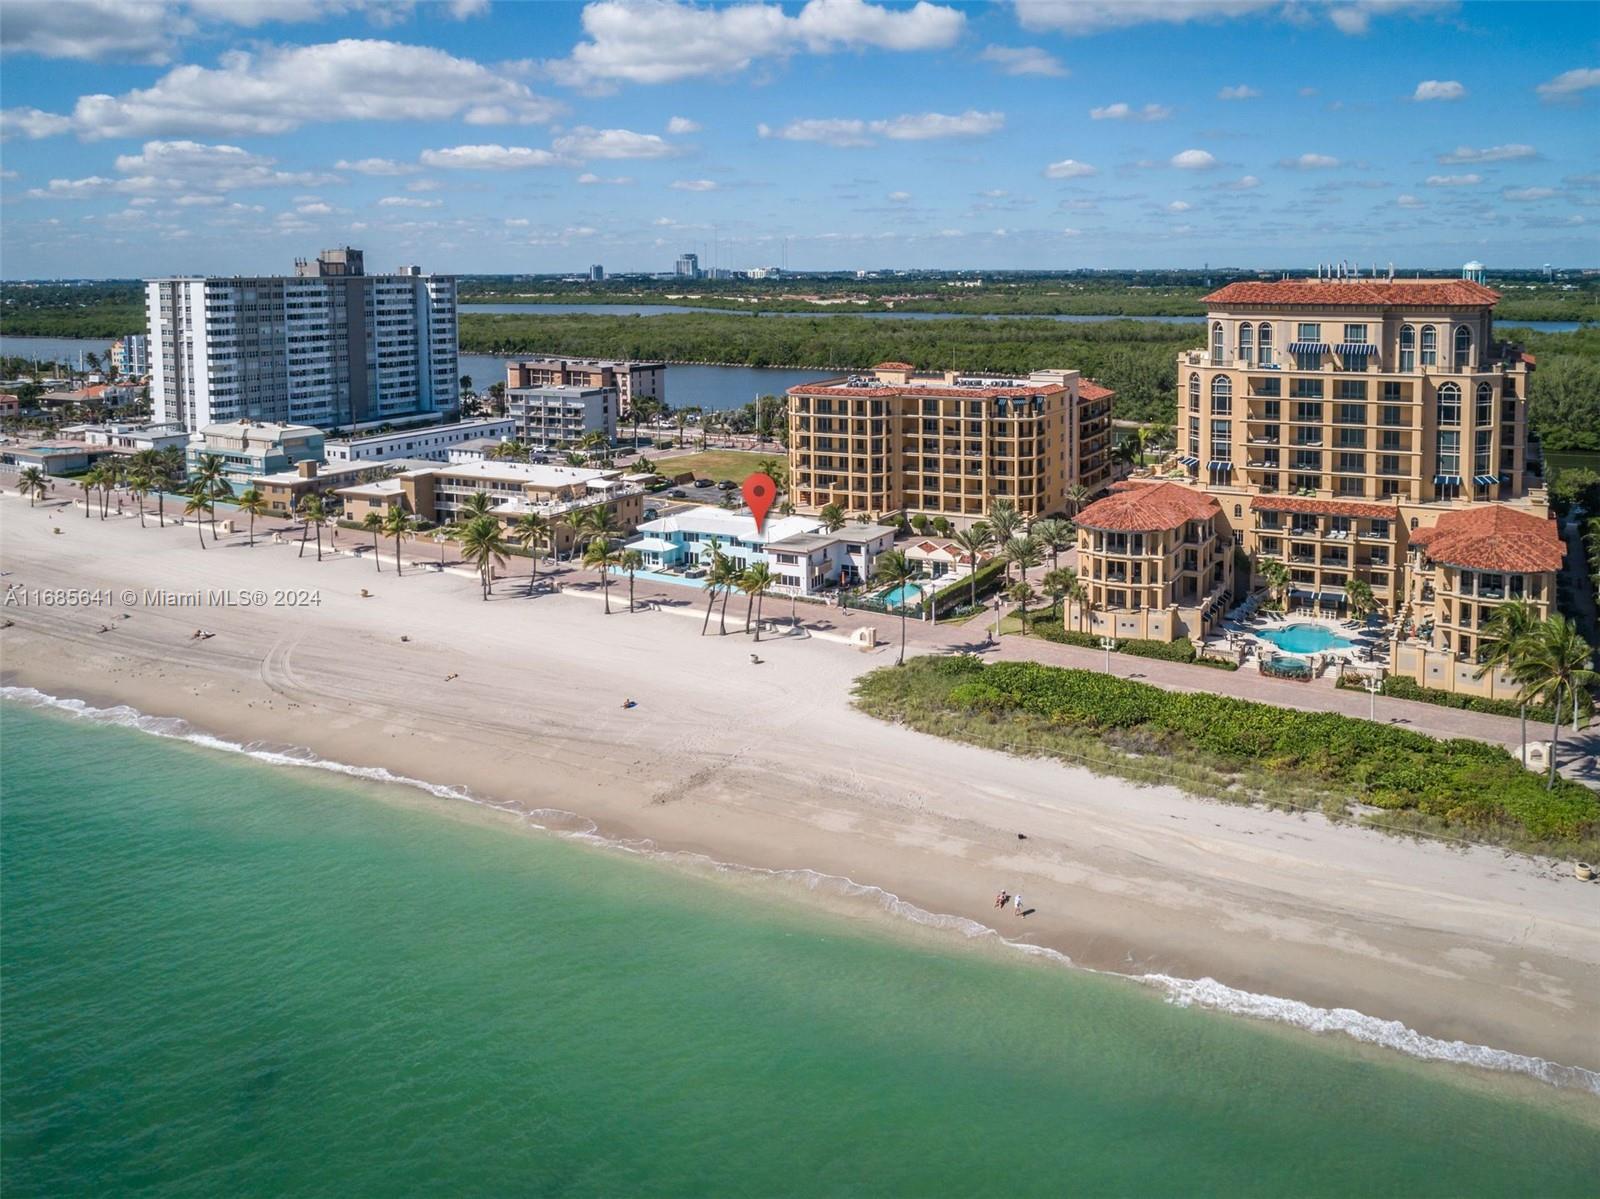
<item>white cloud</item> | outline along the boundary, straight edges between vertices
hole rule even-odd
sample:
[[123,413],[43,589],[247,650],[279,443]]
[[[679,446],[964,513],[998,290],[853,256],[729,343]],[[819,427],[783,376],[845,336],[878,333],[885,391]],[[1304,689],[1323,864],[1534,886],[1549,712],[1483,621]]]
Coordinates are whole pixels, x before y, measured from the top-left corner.
[[758,136],[785,140],[817,142],[842,147],[871,146],[878,135],[894,140],[932,140],[945,138],[982,136],[1000,129],[1004,123],[1004,113],[969,111],[958,115],[935,113],[903,114],[893,118],[868,121],[856,118],[816,118],[795,120],[778,130],[764,123],[757,126]]
[[1224,190],[1241,191],[1251,190],[1260,186],[1261,180],[1253,175],[1246,175],[1222,186]]
[[679,149],[655,134],[642,134],[623,129],[596,129],[586,126],[579,126],[554,140],[552,146],[558,154],[576,161],[595,159],[648,159],[669,157],[679,153]]
[[1061,236],[1068,238],[1075,238],[1082,235],[1082,231],[1078,229],[1069,227],[1061,229]]
[[956,42],[965,28],[965,17],[958,9],[921,0],[909,7],[890,8],[857,0],[810,0],[792,17],[779,4],[758,2],[702,6],[677,0],[596,0],[583,6],[581,21],[587,39],[576,44],[569,58],[545,63],[545,70],[560,82],[584,88],[611,80],[653,85],[700,76],[718,76],[743,70],[759,59],[786,56],[795,52],[828,53],[841,49],[872,48],[895,51],[943,50]]
[[1409,209],[1419,209],[1426,206],[1417,196],[1410,194],[1402,194],[1397,197],[1396,203],[1399,207]]
[[300,205],[295,209],[298,214],[310,216],[319,215],[331,215],[334,211],[333,207],[323,202],[317,201]]
[[1098,173],[1098,168],[1069,158],[1048,164],[1044,171],[1044,177],[1052,179],[1068,179],[1092,176]]
[[994,64],[1006,75],[1064,77],[1069,73],[1066,67],[1053,55],[1039,47],[1010,47],[990,44],[979,56],[982,61]]
[[702,127],[697,121],[681,116],[672,116],[667,123],[667,133],[675,135],[685,135],[699,132]]
[[1141,108],[1137,109],[1122,101],[1107,106],[1092,108],[1089,115],[1094,120],[1129,120],[1146,122],[1159,121],[1169,118],[1172,114],[1172,108],[1154,104],[1147,104]]
[[1300,170],[1313,170],[1334,168],[1341,165],[1340,160],[1332,156],[1315,153],[1305,153],[1295,158],[1280,160],[1278,166]]
[[913,198],[911,193],[901,190],[889,193],[886,198],[892,203],[901,204],[910,202]]
[[1475,173],[1444,175],[1430,175],[1425,181],[1426,185],[1432,187],[1447,187],[1472,186],[1482,182],[1482,176]]
[[426,166],[445,169],[491,170],[508,170],[551,166],[559,163],[559,157],[547,150],[495,144],[479,144],[437,149],[424,149],[420,155],[420,161]]
[[1175,168],[1187,170],[1197,170],[1210,169],[1220,165],[1215,157],[1209,152],[1199,149],[1187,149],[1173,156],[1170,160],[1170,165]]
[[118,60],[160,65],[169,59],[174,37],[193,27],[162,0],[7,0],[0,28],[0,45],[6,53],[24,53],[46,57],[93,61]]
[[[211,145],[187,141],[147,141],[139,153],[117,156],[114,165],[121,178],[94,176],[78,179],[51,179],[47,188],[30,190],[30,198],[85,199],[108,194],[154,195],[170,202],[186,195],[225,193],[240,190],[281,187],[310,187],[338,181],[336,176],[310,172],[287,172],[276,169],[276,160],[229,145]],[[314,202],[316,197],[302,197],[296,201]]]
[[506,218],[503,223],[509,227],[525,227],[529,226],[531,222],[528,218]]
[[1169,203],[1166,207],[1167,211],[1174,213],[1183,213],[1191,210],[1193,206],[1188,202],[1179,200]]
[[1261,94],[1259,90],[1246,84],[1221,87],[1217,99],[1225,101],[1239,101],[1259,98]]
[[628,176],[604,177],[591,173],[585,172],[577,177],[576,182],[582,185],[605,185],[624,186],[633,184],[635,180]]
[[437,180],[429,179],[419,179],[406,183],[406,190],[414,193],[434,191],[442,188],[443,184]]
[[1505,200],[1519,202],[1533,202],[1552,198],[1557,194],[1556,190],[1548,187],[1524,187],[1522,188],[1508,188],[1503,190],[1501,194]]
[[470,123],[543,123],[562,112],[562,106],[475,62],[433,48],[376,40],[347,39],[330,44],[269,48],[257,54],[234,50],[223,55],[217,69],[187,65],[174,68],[150,86],[117,96],[83,95],[74,106],[70,126],[84,139],[194,133],[250,135],[281,134],[313,122],[363,120],[444,121],[460,116]]
[[707,179],[693,179],[691,180],[677,180],[668,185],[671,189],[699,193],[714,191],[719,188],[715,181]]
[[1414,101],[1422,102],[1431,101],[1453,101],[1462,99],[1468,94],[1466,88],[1457,81],[1426,80],[1418,84],[1412,97]]
[[1580,68],[1567,71],[1537,86],[1536,91],[1546,102],[1569,101],[1574,100],[1580,92],[1600,87],[1600,68]]
[[357,160],[340,160],[335,165],[335,169],[349,171],[370,176],[398,176],[414,173],[420,169],[416,165],[383,158],[371,157]]
[[1317,96],[1320,90],[1313,86],[1302,86],[1297,91],[1297,95],[1303,98],[1309,98]]
[[442,202],[438,200],[429,200],[403,196],[387,196],[378,200],[377,204],[381,207],[420,209],[430,209],[442,207]]
[[0,111],[0,140],[8,140],[15,136],[37,139],[54,136],[69,131],[73,126],[70,118],[50,113],[31,107],[21,107]]
[[1479,149],[1467,146],[1459,146],[1454,152],[1437,155],[1437,160],[1443,165],[1451,165],[1532,159],[1537,157],[1537,151],[1533,146],[1525,144],[1504,144]]
[[1154,23],[1177,24],[1225,21],[1264,13],[1303,22],[1323,12],[1337,29],[1348,34],[1365,34],[1374,15],[1430,11],[1449,6],[1450,0],[1353,0],[1339,5],[1299,6],[1276,0],[1012,0],[1020,25],[1029,30],[1049,30],[1080,36]]

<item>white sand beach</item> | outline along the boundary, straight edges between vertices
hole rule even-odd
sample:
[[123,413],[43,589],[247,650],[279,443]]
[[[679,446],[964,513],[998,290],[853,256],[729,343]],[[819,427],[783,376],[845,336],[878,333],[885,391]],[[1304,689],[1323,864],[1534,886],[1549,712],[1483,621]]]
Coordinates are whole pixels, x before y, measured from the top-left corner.
[[[817,639],[763,640],[756,666],[746,636],[700,636],[700,620],[654,611],[626,613],[626,585],[613,589],[613,616],[590,594],[524,593],[520,580],[482,603],[470,572],[394,571],[391,543],[380,575],[369,559],[297,557],[296,547],[228,537],[202,551],[192,527],[140,528],[137,519],[85,520],[80,508],[33,508],[12,492],[0,498],[0,582],[30,592],[52,588],[107,589],[109,604],[10,604],[0,636],[4,683],[185,720],[229,740],[308,748],[326,758],[461,787],[532,809],[566,809],[592,819],[603,833],[762,868],[815,870],[883,888],[920,908],[996,926],[1009,938],[1055,949],[1090,968],[1193,979],[1397,1021],[1420,1032],[1599,1070],[1600,889],[1576,882],[1567,864],[1386,836],[1305,816],[1230,806],[936,739],[875,721],[850,707],[851,680],[894,659]],[[143,602],[150,590],[311,591],[316,606],[159,607]],[[1031,917],[993,910],[1000,888],[1025,894]]]

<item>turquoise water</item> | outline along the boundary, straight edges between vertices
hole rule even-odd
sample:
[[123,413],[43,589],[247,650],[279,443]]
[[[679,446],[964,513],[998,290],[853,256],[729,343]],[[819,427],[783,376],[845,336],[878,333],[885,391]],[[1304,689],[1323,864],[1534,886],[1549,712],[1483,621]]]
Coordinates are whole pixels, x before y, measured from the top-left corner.
[[915,584],[902,584],[881,594],[880,598],[886,605],[896,610],[901,603],[905,603],[908,607],[913,606],[921,602],[923,591],[921,587]]
[[1496,1079],[1165,1003],[1143,988],[794,904],[763,884],[689,876],[645,860],[488,824],[463,803],[256,761],[8,703],[0,706],[0,894],[7,923],[0,949],[0,1186],[8,1198],[67,1194],[220,1195],[1342,1195],[1577,1194],[1591,1192],[1600,1139],[1583,1096]]
[[1353,647],[1353,641],[1320,624],[1293,624],[1280,628],[1274,628],[1256,631],[1256,635],[1289,654],[1304,655],[1332,650],[1347,650]]

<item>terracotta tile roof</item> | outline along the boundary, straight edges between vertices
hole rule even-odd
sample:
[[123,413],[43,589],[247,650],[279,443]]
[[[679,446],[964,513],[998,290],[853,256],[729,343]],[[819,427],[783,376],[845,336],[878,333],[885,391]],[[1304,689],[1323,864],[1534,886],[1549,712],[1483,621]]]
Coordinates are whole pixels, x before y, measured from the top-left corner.
[[855,397],[924,396],[930,398],[979,398],[1045,396],[1061,394],[1067,389],[1062,385],[967,388],[950,387],[938,382],[924,383],[913,381],[904,384],[881,383],[874,386],[854,387],[824,380],[814,383],[797,385],[788,389],[786,394]]
[[1079,395],[1082,400],[1095,401],[1115,396],[1115,391],[1092,380],[1085,379],[1080,382]]
[[1175,483],[1137,484],[1115,492],[1085,507],[1074,520],[1079,526],[1108,531],[1155,531],[1179,528],[1188,521],[1207,519],[1221,511],[1214,498]]
[[1304,514],[1361,517],[1380,519],[1400,519],[1396,505],[1352,501],[1328,500],[1305,497],[1266,495],[1252,497],[1250,507],[1257,511],[1277,511]]
[[886,361],[876,364],[872,369],[876,370],[880,369],[889,370],[915,370],[914,364],[904,362],[892,361]]
[[1433,526],[1412,532],[1410,543],[1424,547],[1429,558],[1444,564],[1478,570],[1517,572],[1547,572],[1559,570],[1566,552],[1554,520],[1495,503],[1445,512]]
[[1498,292],[1470,280],[1446,279],[1442,280],[1365,280],[1345,282],[1286,280],[1271,282],[1241,282],[1228,285],[1204,297],[1205,304],[1221,306],[1245,306],[1261,304],[1311,305],[1329,307],[1357,306],[1376,307],[1397,305],[1412,306],[1473,306],[1492,305],[1500,298]]

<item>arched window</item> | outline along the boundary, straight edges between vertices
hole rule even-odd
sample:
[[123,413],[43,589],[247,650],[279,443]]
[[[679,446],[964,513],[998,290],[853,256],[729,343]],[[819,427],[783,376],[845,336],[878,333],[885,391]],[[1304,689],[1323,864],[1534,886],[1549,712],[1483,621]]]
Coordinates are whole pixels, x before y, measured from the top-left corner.
[[1449,382],[1439,386],[1436,400],[1437,408],[1437,424],[1442,425],[1459,425],[1461,418],[1461,393],[1457,384]]
[[1234,511],[1236,519],[1242,518],[1242,505],[1236,504]]
[[1454,336],[1454,351],[1453,364],[1455,369],[1462,370],[1470,367],[1472,355],[1472,332],[1467,326],[1463,325],[1456,328]]
[[1423,367],[1432,367],[1437,365],[1437,330],[1435,326],[1423,326],[1421,344],[1421,363]]
[[1201,387],[1200,375],[1195,373],[1190,376],[1188,388],[1189,396],[1189,407],[1192,412],[1200,411]]
[[1230,377],[1223,375],[1218,375],[1213,378],[1211,387],[1212,407],[1213,414],[1223,415],[1231,413],[1232,390]]
[[1252,325],[1248,322],[1244,322],[1239,328],[1237,344],[1237,358],[1240,363],[1247,365],[1251,363],[1253,358],[1253,332]]
[[1493,398],[1491,385],[1486,382],[1479,384],[1476,391],[1475,412],[1475,418],[1474,423],[1479,426],[1486,426],[1493,423]]
[[1258,360],[1260,365],[1267,366],[1272,364],[1272,325],[1263,322],[1258,328]]
[[1221,365],[1224,357],[1224,349],[1225,345],[1223,325],[1219,322],[1214,322],[1212,329],[1212,336],[1211,349],[1212,365]]
[[1400,359],[1399,369],[1403,371],[1410,371],[1415,369],[1416,363],[1416,335],[1414,327],[1409,325],[1403,325],[1400,331],[1400,339],[1399,343]]
[[1415,531],[1418,527],[1419,523],[1418,518],[1412,517],[1409,523],[1410,530]]

